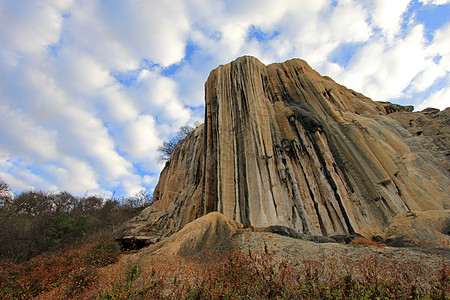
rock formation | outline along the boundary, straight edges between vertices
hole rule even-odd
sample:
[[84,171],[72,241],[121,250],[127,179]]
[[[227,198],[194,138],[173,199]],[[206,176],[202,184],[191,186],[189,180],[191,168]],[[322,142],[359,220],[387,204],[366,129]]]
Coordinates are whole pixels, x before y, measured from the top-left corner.
[[120,234],[124,238],[140,236],[155,242],[180,230],[188,223],[213,211],[218,211],[230,218],[245,225],[262,227],[273,225],[285,226],[301,233],[325,236],[359,233],[365,235],[380,234],[396,215],[410,211],[439,210],[450,208],[450,192],[449,131],[450,110],[440,111],[431,109],[420,112],[412,112],[413,108],[388,103],[376,102],[317,73],[304,61],[297,59],[265,66],[254,57],[242,57],[226,65],[222,65],[211,72],[205,86],[205,122],[177,146],[162,172],[150,206],[121,229]]
[[409,212],[397,215],[393,220],[389,226],[385,229],[384,234],[385,241],[391,246],[424,247],[424,248],[445,249],[450,250],[450,211],[446,210],[441,210],[437,211],[425,211]]
[[161,255],[159,254],[170,256],[172,255],[191,256],[195,255],[206,249],[215,246],[221,242],[230,238],[236,233],[238,229],[242,229],[242,224],[232,220],[217,212],[212,212],[193,221],[186,225],[183,229],[160,242],[150,246],[144,252],[153,255]]

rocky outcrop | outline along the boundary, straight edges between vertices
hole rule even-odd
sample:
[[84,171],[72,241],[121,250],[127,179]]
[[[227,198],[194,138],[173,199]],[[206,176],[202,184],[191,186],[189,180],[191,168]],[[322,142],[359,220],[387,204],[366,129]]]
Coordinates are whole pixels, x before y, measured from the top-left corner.
[[218,245],[221,242],[230,238],[240,229],[242,228],[242,224],[236,222],[217,212],[212,212],[198,219],[197,219],[186,225],[183,229],[164,240],[148,247],[144,252],[144,254],[157,255],[163,255],[174,256],[178,255],[183,256],[194,256],[202,251]]
[[[400,123],[396,126],[393,126],[410,148],[413,153],[426,159],[431,154],[434,160],[430,163],[435,163],[435,158],[444,169],[450,172],[450,149],[449,145],[450,127],[450,107],[443,111],[437,109],[429,108],[420,112],[410,113],[399,111],[388,116]],[[445,209],[450,209],[448,205]],[[450,204],[450,203],[444,204],[444,206]]]
[[450,249],[450,210],[441,210],[437,211],[425,211],[409,212],[401,214],[395,217],[389,226],[384,231],[385,240],[384,242],[391,246],[404,247],[413,247]]
[[289,237],[296,239],[305,240],[318,243],[333,243],[342,242],[331,238],[318,235],[315,235],[300,233],[291,228],[285,226],[277,225],[270,225],[272,226],[252,228],[251,232],[252,231],[257,232],[267,232]]
[[203,197],[203,187],[205,180],[204,172],[205,168],[204,125],[202,125],[176,146],[176,147],[170,159],[161,173],[158,184],[153,194],[152,204],[138,215],[129,221],[116,232],[118,239],[123,245],[133,241],[145,238],[147,245],[160,241],[162,237],[168,236],[178,231],[188,223],[203,215],[199,213],[201,200]]
[[285,226],[301,233],[324,236],[362,234],[380,234],[396,215],[410,211],[441,210],[450,206],[449,145],[449,111],[435,111],[411,112],[412,108],[374,101],[319,74],[301,60],[295,59],[279,64],[264,65],[254,57],[242,57],[212,71],[205,86],[205,123],[178,145],[163,171],[154,193],[152,205],[126,224],[120,231],[120,236],[145,236],[155,242],[180,230],[189,222],[215,210],[244,225],[262,227],[273,225]]

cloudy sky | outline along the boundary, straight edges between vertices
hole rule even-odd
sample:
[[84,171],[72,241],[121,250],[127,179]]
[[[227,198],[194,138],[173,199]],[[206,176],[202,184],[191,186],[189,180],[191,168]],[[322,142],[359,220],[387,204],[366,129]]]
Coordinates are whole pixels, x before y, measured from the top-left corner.
[[285,0],[128,0],[0,0],[0,177],[16,192],[32,189],[48,191],[69,191],[76,195],[95,194],[110,196],[131,195],[144,188],[152,193],[162,167],[156,148],[183,125],[203,120],[204,84],[211,69],[243,55],[254,55],[264,63],[280,62],[296,57],[304,59],[323,75],[329,75],[336,81],[377,100],[415,106],[418,111],[430,106],[442,109],[450,105],[450,0]]

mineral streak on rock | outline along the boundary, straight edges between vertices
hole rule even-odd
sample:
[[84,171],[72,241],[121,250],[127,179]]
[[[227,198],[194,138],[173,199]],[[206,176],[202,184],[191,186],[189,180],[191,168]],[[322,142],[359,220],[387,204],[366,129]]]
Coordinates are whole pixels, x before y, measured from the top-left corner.
[[153,204],[122,228],[122,235],[145,235],[153,237],[155,241],[179,231],[186,224],[212,211],[217,211],[243,224],[261,227],[273,225],[287,226],[301,233],[326,236],[357,233],[366,234],[380,233],[396,215],[409,211],[440,210],[449,207],[450,192],[449,133],[449,109],[441,112],[433,110],[412,113],[412,108],[387,103],[377,102],[336,83],[330,78],[321,76],[303,61],[296,59],[266,66],[253,57],[242,57],[228,64],[220,66],[211,72],[205,86],[205,123],[178,145],[163,171],[154,193]]

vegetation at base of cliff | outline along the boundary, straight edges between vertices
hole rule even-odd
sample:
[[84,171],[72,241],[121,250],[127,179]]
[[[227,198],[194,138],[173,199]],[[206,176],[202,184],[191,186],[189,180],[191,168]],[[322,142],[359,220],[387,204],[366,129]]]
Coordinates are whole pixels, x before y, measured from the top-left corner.
[[186,288],[183,295],[183,299],[449,299],[450,285],[449,279],[450,269],[444,262],[430,269],[407,259],[400,261],[387,259],[374,254],[358,258],[352,257],[321,257],[319,253],[316,258],[303,259],[300,257],[294,261],[280,260],[265,247],[265,251],[261,253],[236,251],[225,255],[218,255],[211,257],[211,261],[217,261],[205,267],[203,277],[199,275],[200,280]]
[[92,287],[99,279],[98,269],[109,264],[117,262],[120,254],[120,246],[113,240],[99,240],[94,242],[86,243],[77,248],[53,253],[48,253],[33,258],[25,262],[17,264],[10,262],[4,262],[0,264],[0,299],[29,299],[37,296],[43,293],[56,289],[58,290],[58,297],[62,298],[66,297],[70,298],[77,294]]
[[101,239],[111,239],[113,230],[137,214],[150,203],[150,197],[145,191],[141,192],[132,197],[121,199],[107,199],[96,196],[82,197],[76,197],[66,192],[54,193],[49,193],[38,191],[27,191],[16,196],[11,193],[7,184],[0,180],[0,262],[4,261],[17,263],[24,262],[43,253],[55,253],[62,249],[72,248],[80,243],[90,242]]
[[356,238],[351,241],[351,244],[355,245],[372,246],[380,248],[382,248],[386,247],[386,244],[382,243],[378,243],[374,241],[361,237],[357,238]]
[[[182,260],[178,258],[167,259],[142,266],[139,260],[125,260],[101,269],[102,264],[97,264],[100,253],[104,253],[104,260],[108,264],[117,261],[118,249],[110,240],[86,245],[79,249],[48,257],[35,258],[21,265],[2,266],[0,277],[1,286],[0,299],[28,299],[38,295],[45,299],[222,299],[449,299],[450,291],[450,268],[442,261],[431,267],[405,258],[394,260],[368,252],[360,257],[334,256],[321,256],[305,259],[300,256],[295,260],[283,260],[266,247],[260,252],[255,251],[211,252],[200,259]],[[110,247],[117,250],[102,252]]]
[[113,230],[137,214],[150,203],[150,196],[143,190],[132,197],[120,199],[105,199],[97,196],[77,197],[66,192],[56,193],[47,193],[39,191],[28,191],[15,196],[9,189],[8,184],[0,180],[0,299],[28,299],[57,288],[64,288],[61,292],[66,297],[70,298],[95,284],[99,276],[98,269],[116,262],[121,252],[119,245],[113,240]]

